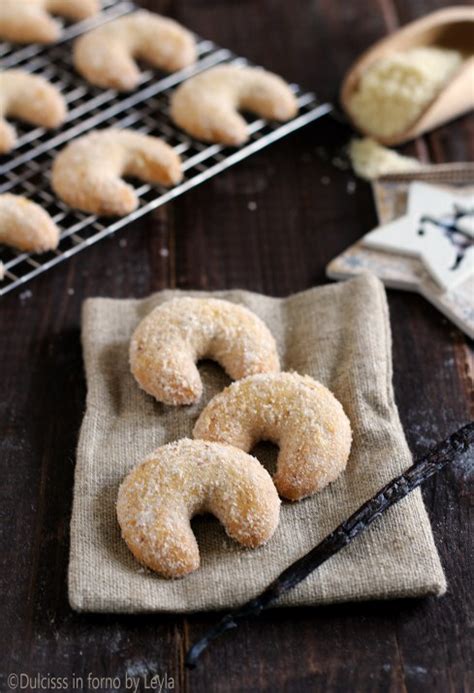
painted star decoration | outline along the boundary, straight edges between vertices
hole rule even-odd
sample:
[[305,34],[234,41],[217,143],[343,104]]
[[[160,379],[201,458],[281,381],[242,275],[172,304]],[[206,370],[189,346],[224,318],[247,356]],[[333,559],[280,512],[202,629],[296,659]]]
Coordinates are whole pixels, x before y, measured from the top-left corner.
[[406,215],[377,228],[362,238],[362,244],[367,247],[379,250],[418,257],[440,287],[447,291],[474,274],[474,199],[463,196],[422,182],[413,182],[409,188]]

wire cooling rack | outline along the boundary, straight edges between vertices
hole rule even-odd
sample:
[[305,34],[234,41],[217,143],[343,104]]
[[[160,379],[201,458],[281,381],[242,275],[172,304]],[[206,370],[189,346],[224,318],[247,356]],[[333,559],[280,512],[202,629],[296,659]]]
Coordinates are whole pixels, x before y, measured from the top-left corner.
[[[0,69],[17,68],[41,75],[57,86],[65,97],[69,110],[67,120],[61,129],[53,132],[16,124],[19,138],[14,152],[0,159],[0,193],[7,192],[25,196],[38,203],[49,212],[62,232],[57,250],[39,255],[18,252],[4,247],[0,248],[0,272],[3,264],[4,276],[0,284],[0,296],[16,288],[150,211],[158,207],[288,134],[326,114],[331,110],[331,105],[319,102],[314,94],[304,92],[296,85],[292,85],[300,106],[299,115],[285,124],[271,123],[255,118],[249,120],[250,140],[243,146],[236,148],[204,144],[192,139],[174,126],[168,116],[169,96],[173,89],[190,76],[221,63],[248,64],[245,60],[209,41],[197,38],[198,60],[196,64],[181,71],[165,76],[151,70],[143,72],[139,88],[131,94],[119,94],[113,90],[100,90],[89,85],[75,72],[72,62],[72,42],[77,36],[94,27],[137,9],[131,1],[103,0],[103,12],[99,17],[66,27],[60,43],[47,47],[35,45],[20,48],[0,43]],[[183,159],[184,181],[170,189],[141,183],[136,189],[139,199],[139,206],[136,211],[120,219],[106,219],[71,209],[55,196],[50,185],[50,173],[52,162],[63,146],[76,137],[92,129],[112,126],[131,127],[138,131],[163,138]]]

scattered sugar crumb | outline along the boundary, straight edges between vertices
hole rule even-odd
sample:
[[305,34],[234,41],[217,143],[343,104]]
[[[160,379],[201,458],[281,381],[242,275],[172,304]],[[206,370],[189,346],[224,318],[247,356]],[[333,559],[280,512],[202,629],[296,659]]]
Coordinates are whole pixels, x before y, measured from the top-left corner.
[[247,206],[249,211],[254,211],[256,210],[258,205],[257,204],[255,201],[249,201]]
[[331,162],[334,167],[340,170],[346,170],[350,167],[349,166],[348,162],[341,157],[337,156],[336,156],[332,158]]
[[31,298],[33,294],[32,294],[31,290],[28,289],[21,293],[20,293],[19,297],[21,301],[25,301]]
[[315,147],[315,151],[319,159],[323,161],[328,161],[329,159],[329,155],[325,147],[321,146]]
[[322,185],[324,185],[326,186],[330,184],[331,180],[329,177],[330,176],[322,176],[320,180],[321,180]]
[[347,183],[346,188],[346,192],[350,195],[354,194],[355,191],[357,186],[356,182],[354,179],[350,179]]
[[70,296],[74,295],[75,292],[73,288],[68,288],[67,292]]
[[166,248],[161,248],[160,251],[160,256],[163,257],[168,257],[169,255],[169,250]]
[[123,238],[119,239],[119,245],[121,248],[125,248],[127,245],[127,239]]

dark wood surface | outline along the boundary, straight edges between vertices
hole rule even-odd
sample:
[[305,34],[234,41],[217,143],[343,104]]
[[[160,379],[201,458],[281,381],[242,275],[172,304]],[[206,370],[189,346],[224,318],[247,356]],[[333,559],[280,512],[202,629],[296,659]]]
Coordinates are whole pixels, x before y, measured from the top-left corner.
[[[345,191],[350,175],[322,161],[317,150],[335,135],[328,122],[306,128],[102,242],[0,302],[0,378],[1,540],[1,690],[9,690],[6,676],[11,672],[60,676],[120,676],[123,690],[126,672],[134,676],[168,673],[178,691],[467,691],[473,689],[469,627],[473,586],[469,570],[469,512],[468,475],[465,466],[453,467],[426,485],[423,492],[449,585],[446,597],[268,612],[217,642],[192,674],[183,670],[183,654],[190,643],[215,621],[217,615],[199,614],[191,617],[78,615],[67,604],[66,577],[76,441],[85,405],[85,389],[79,333],[81,302],[88,296],[140,297],[166,287],[218,289],[240,287],[280,296],[325,282],[325,264],[376,223],[370,187],[359,180],[352,196]],[[292,0],[151,0],[145,5],[176,18],[200,33],[334,100],[344,70],[368,44],[405,22],[447,4],[442,0]],[[389,296],[393,334],[394,377],[397,402],[411,449],[418,454],[473,417],[472,352],[465,337],[421,297],[390,291]],[[465,118],[440,129],[412,145],[421,157],[434,162],[472,159],[473,123]]]

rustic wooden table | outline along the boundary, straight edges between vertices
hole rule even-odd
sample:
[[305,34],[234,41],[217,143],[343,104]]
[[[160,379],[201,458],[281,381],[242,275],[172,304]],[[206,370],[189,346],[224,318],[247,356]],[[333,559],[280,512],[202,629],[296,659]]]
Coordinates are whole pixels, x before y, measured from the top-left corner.
[[[0,629],[2,645],[1,690],[9,690],[7,676],[10,672],[68,677],[70,691],[72,676],[120,676],[123,691],[125,671],[135,676],[167,673],[178,691],[472,691],[469,684],[468,607],[472,593],[467,552],[469,502],[465,467],[454,467],[425,485],[423,492],[449,585],[446,597],[269,612],[217,642],[192,674],[182,668],[185,650],[217,617],[203,613],[190,617],[77,615],[69,608],[65,589],[76,439],[86,403],[79,331],[81,302],[88,296],[140,297],[166,287],[216,289],[239,287],[280,296],[326,282],[324,271],[327,262],[376,223],[370,187],[359,180],[354,194],[346,192],[350,175],[322,161],[316,151],[333,135],[328,123],[317,123],[273,146],[43,276],[23,290],[0,300],[0,402],[2,615]],[[445,0],[361,0],[353,3],[328,0],[218,0],[149,1],[148,7],[175,17],[202,34],[334,100],[344,70],[367,45],[403,23],[446,4]],[[472,417],[472,356],[466,338],[422,298],[391,290],[389,297],[392,324],[396,396],[409,444],[416,455]],[[414,144],[418,155],[435,162],[472,159],[473,123],[465,118],[439,130]]]

